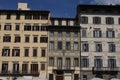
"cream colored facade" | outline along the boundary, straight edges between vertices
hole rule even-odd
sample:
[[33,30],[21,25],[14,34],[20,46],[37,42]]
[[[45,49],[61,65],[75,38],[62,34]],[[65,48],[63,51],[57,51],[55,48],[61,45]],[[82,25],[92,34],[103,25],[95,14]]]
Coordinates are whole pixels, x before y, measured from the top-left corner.
[[[17,77],[21,75],[24,76],[37,76],[46,77],[47,71],[47,55],[48,51],[47,46],[48,46],[47,42],[40,42],[40,38],[42,37],[46,37],[48,40],[48,31],[47,33],[46,28],[49,22],[50,18],[50,16],[49,11],[29,11],[23,10],[25,11],[12,10],[6,11],[8,10],[1,10],[0,13],[1,13],[0,18],[0,52],[0,72],[1,76],[13,77]],[[29,31],[25,31],[25,25],[28,25],[32,27],[34,26],[35,25],[39,26],[39,30],[37,31],[33,30],[33,28]],[[7,35],[11,37],[11,41],[9,42],[3,42],[4,39],[5,38],[3,37]],[[3,49],[10,49],[9,57],[8,55],[2,55],[4,52]],[[25,15],[27,14],[30,13],[32,17],[31,19],[25,19]],[[16,56],[17,52],[14,53],[12,49],[19,49],[19,56]],[[11,25],[11,30],[5,30],[5,25]],[[15,36],[19,36],[20,38],[20,42],[15,42]],[[37,13],[39,18],[40,19],[33,19],[33,15]],[[29,42],[25,42],[25,36],[29,36]],[[28,56],[25,56],[25,49],[29,49],[28,52]],[[23,71],[23,64],[27,64],[27,68],[26,67]],[[16,19],[16,15],[19,13],[20,16],[19,19]],[[7,13],[11,14],[10,15],[10,19],[6,19],[8,14]],[[33,56],[33,49],[37,49],[35,51],[35,56]],[[47,15],[45,19],[42,19],[42,14],[44,18],[44,14]],[[16,30],[16,25],[19,25],[19,30]],[[37,41],[35,43],[34,41],[34,37],[36,36]],[[7,63],[8,66],[6,68],[4,64],[2,63]],[[33,68],[31,64],[36,64],[37,66],[38,67],[33,66]],[[19,71],[15,73],[13,70],[15,70],[15,68]],[[26,73],[23,72],[26,68],[27,70]],[[43,55],[42,57],[42,50],[44,50]],[[45,27],[42,31],[42,26]],[[15,63],[19,64],[15,66],[14,63]],[[44,69],[41,69],[42,64]],[[5,70],[2,72],[3,69],[7,69]],[[33,73],[30,71],[33,70]],[[36,72],[36,70],[37,70],[39,71]],[[14,55],[14,56],[12,55],[13,53]],[[36,67],[38,69],[35,69]],[[7,52],[5,53],[6,54]],[[20,67],[17,67],[18,66]],[[35,73],[34,71],[35,70]]]

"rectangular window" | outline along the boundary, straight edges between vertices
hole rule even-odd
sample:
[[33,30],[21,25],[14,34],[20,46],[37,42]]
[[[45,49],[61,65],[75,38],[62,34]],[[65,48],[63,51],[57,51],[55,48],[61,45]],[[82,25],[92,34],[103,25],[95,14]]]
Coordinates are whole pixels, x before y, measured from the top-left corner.
[[80,36],[84,37],[87,37],[87,31],[86,30],[88,29],[81,29],[82,31],[82,35]]
[[26,14],[25,15],[25,19],[30,19],[28,20],[32,19],[32,15],[28,13]]
[[78,37],[78,32],[74,32],[74,37]]
[[58,20],[58,25],[61,26],[62,24],[62,20]]
[[70,58],[66,58],[66,63],[65,61],[66,67],[66,69],[70,69],[71,65],[71,62]]
[[49,59],[49,66],[54,66],[54,59],[55,58],[51,57]]
[[47,43],[48,41],[48,37],[40,37],[40,43]]
[[3,36],[3,42],[11,42],[11,36],[10,35],[7,35]]
[[102,59],[96,59],[98,58],[94,59],[94,67],[101,68],[103,65]]
[[79,80],[79,74],[74,74],[74,80]]
[[32,74],[38,73],[38,64],[36,63],[32,63],[31,66],[31,73],[34,73]]
[[74,42],[74,50],[78,50],[78,42]]
[[41,51],[41,57],[45,57],[46,55],[46,51],[47,50],[43,49]]
[[20,49],[12,49],[12,56],[20,56]]
[[83,24],[87,24],[88,22],[88,17],[84,16],[80,17],[80,23]]
[[62,50],[62,42],[60,40],[58,43],[58,44],[57,48],[58,46],[58,50]]
[[68,30],[66,33],[66,37],[70,37],[70,32]]
[[50,31],[50,36],[54,36],[54,31]]
[[54,78],[53,74],[49,74],[49,80],[54,80]]
[[41,65],[41,70],[45,70],[45,64],[43,62]]
[[7,74],[8,72],[8,63],[2,63],[2,71],[1,69],[2,73],[3,73]]
[[30,39],[29,36],[25,36],[25,42],[29,42]]
[[9,49],[5,48],[3,49],[2,50],[2,56],[10,56],[10,49],[8,48]]
[[116,66],[116,59],[108,59],[108,67],[111,68],[115,68]]
[[96,52],[102,52],[102,44],[100,43],[96,43]]
[[33,14],[33,19],[36,20],[40,19],[40,15],[38,14]]
[[101,24],[101,18],[99,17],[93,17],[93,24]]
[[114,24],[114,18],[112,17],[106,17],[106,24]]
[[39,31],[39,25],[35,25],[33,26],[32,27],[32,31]]
[[81,67],[85,67],[85,68],[89,67],[89,59],[86,57],[81,57]]
[[62,58],[58,58],[57,61],[57,67],[58,69],[62,69]]
[[78,58],[74,58],[74,63],[73,61],[74,67],[79,67],[79,62]]
[[23,74],[28,73],[28,63],[23,63],[22,66],[22,72]]
[[37,57],[37,48],[33,48],[33,57]]
[[15,29],[17,31],[21,30],[20,29],[20,25],[18,24],[16,24]]
[[17,63],[13,63],[13,73],[19,73],[19,64]]
[[24,27],[24,31],[31,31],[31,25],[25,25]]
[[66,42],[66,50],[70,50],[71,49],[70,42]]
[[19,20],[20,18],[20,14],[18,12],[16,15],[16,20]]
[[106,32],[106,37],[109,38],[115,38],[115,31],[112,29],[108,29]]
[[6,19],[11,19],[11,15],[12,14],[8,13],[7,12]]
[[30,49],[26,48],[24,50],[24,56],[27,57],[29,56],[29,50]]
[[102,37],[102,34],[100,29],[95,29],[93,32],[93,36],[94,38],[98,38]]
[[4,26],[4,30],[11,30],[11,25],[9,24],[7,24]]
[[47,20],[48,18],[48,14],[41,14],[41,20]]
[[84,52],[88,52],[89,50],[89,44],[87,43],[82,43],[82,51]]
[[109,52],[115,52],[116,50],[116,48],[115,43],[109,43]]
[[21,41],[21,37],[19,36],[15,36],[15,38],[14,42],[16,43]]
[[38,42],[38,36],[33,36],[33,42],[36,43]]
[[51,41],[49,47],[50,45],[49,49],[50,47],[50,50],[54,50],[54,43],[55,42]]
[[87,77],[87,75],[83,75],[83,80],[88,80]]
[[58,31],[58,36],[62,36],[62,31]]
[[47,31],[47,27],[45,26],[41,26],[41,31]]

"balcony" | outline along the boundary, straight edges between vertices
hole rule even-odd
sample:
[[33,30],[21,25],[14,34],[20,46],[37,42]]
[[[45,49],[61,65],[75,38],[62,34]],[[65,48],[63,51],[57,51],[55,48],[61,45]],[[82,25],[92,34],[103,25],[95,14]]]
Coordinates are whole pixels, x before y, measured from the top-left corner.
[[25,71],[1,71],[0,74],[0,76],[39,76],[39,72],[37,71],[29,71],[31,72]]
[[71,73],[72,71],[72,74],[75,70],[75,67],[69,66],[54,66],[53,68],[53,72],[58,73],[65,73],[63,72]]
[[118,67],[111,67],[113,68],[107,67],[93,67],[92,70],[93,74],[100,74],[98,73],[107,74],[117,74],[120,68]]

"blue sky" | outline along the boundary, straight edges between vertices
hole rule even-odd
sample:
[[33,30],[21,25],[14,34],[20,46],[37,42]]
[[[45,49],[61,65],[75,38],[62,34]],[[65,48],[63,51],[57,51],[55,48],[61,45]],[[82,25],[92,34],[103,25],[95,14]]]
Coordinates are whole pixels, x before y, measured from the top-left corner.
[[76,8],[78,4],[87,4],[102,3],[103,5],[103,2],[110,3],[116,3],[114,2],[118,3],[119,2],[120,4],[120,0],[0,0],[0,9],[17,9],[17,6],[18,2],[26,2],[28,3],[30,8],[33,10],[49,10],[51,12],[51,16],[54,17],[75,17],[76,13]]

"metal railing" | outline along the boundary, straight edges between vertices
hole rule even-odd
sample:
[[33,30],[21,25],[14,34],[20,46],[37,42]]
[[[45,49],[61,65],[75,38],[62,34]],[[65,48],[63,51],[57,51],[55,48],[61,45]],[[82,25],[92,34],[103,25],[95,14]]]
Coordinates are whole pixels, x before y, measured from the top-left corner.
[[93,67],[92,70],[95,71],[119,71],[120,69],[119,67]]

